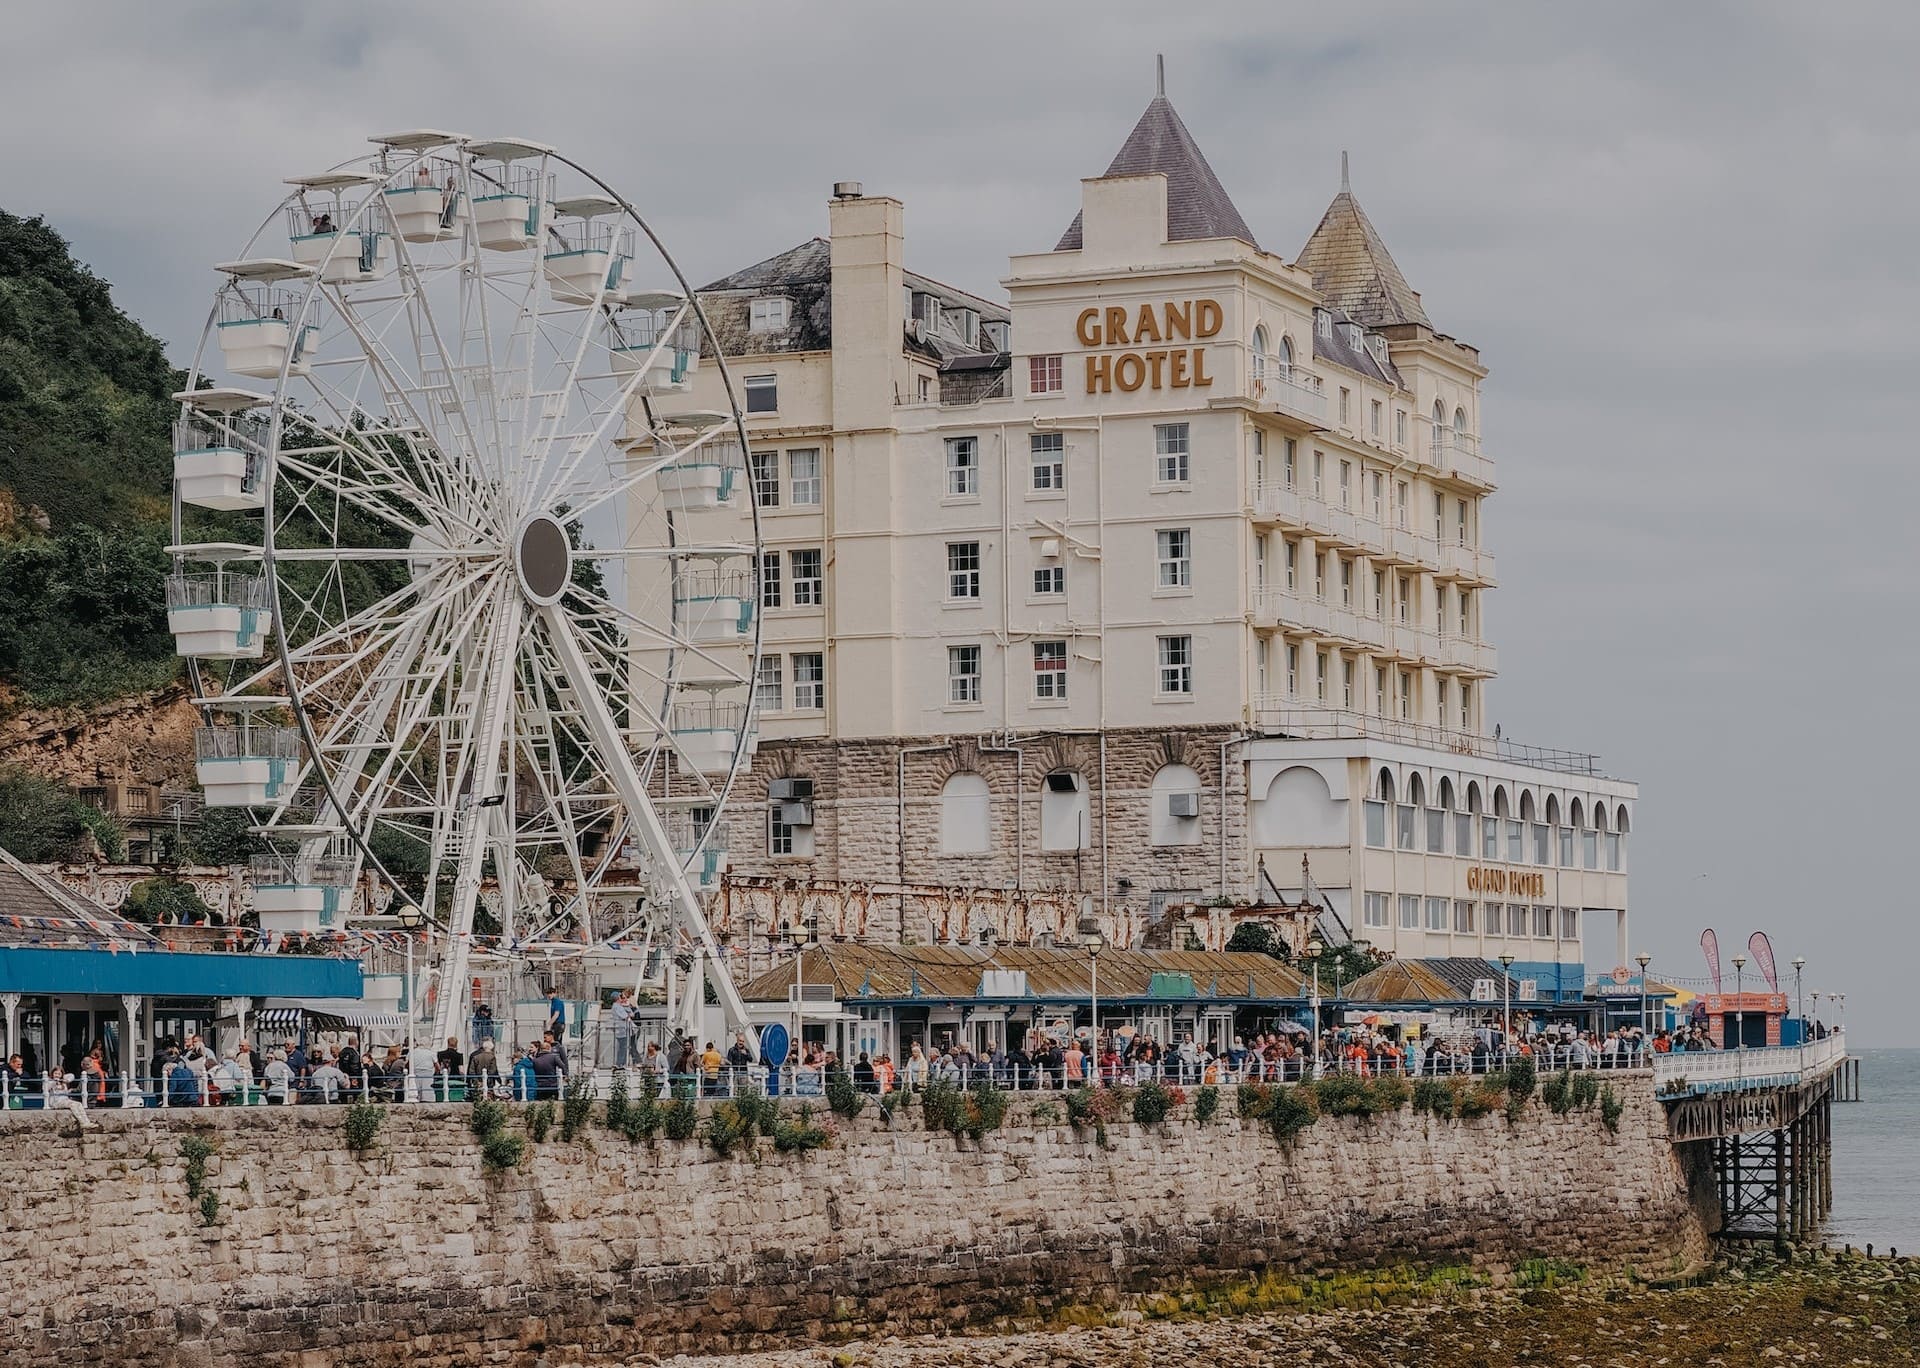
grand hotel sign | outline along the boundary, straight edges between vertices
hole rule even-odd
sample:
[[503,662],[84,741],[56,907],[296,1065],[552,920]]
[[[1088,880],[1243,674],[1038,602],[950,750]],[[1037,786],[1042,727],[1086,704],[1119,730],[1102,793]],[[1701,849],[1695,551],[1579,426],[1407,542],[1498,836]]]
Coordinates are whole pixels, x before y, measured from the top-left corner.
[[1469,892],[1507,896],[1540,898],[1546,895],[1546,877],[1541,872],[1488,866],[1470,866],[1467,872],[1467,888]]
[[1211,387],[1214,378],[1207,370],[1207,348],[1199,343],[1220,334],[1224,314],[1218,301],[1204,298],[1179,302],[1143,303],[1136,309],[1117,305],[1084,308],[1076,320],[1076,339],[1092,353],[1086,356],[1086,390],[1088,394],[1151,390]]

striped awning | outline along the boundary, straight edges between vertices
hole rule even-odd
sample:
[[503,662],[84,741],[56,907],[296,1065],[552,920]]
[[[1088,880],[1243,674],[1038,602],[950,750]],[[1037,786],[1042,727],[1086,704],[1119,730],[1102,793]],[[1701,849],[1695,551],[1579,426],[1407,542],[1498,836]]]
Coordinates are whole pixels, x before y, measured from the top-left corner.
[[409,1025],[407,1014],[375,1011],[351,1000],[310,999],[306,1000],[269,999],[250,1018],[266,1029],[296,1029],[303,1021],[312,1029],[327,1031],[352,1030],[385,1030],[405,1032]]

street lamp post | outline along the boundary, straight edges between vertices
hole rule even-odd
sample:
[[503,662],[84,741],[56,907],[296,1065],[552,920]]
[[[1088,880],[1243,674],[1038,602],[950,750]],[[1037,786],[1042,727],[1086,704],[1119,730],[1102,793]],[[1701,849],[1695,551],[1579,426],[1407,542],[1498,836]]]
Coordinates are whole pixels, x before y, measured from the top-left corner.
[[1640,970],[1642,989],[1642,1027],[1643,1035],[1650,1031],[1649,1012],[1649,998],[1647,976],[1647,969],[1652,957],[1644,951],[1636,955],[1636,962]]
[[1745,955],[1736,954],[1731,958],[1736,970],[1735,1048],[1743,1053],[1736,1056],[1736,1077],[1744,1077],[1744,1025],[1743,972],[1747,959]]
[[1092,1063],[1092,1073],[1096,1086],[1102,1081],[1100,1063],[1100,1034],[1098,1022],[1098,955],[1104,947],[1104,938],[1097,922],[1092,918],[1083,918],[1079,926],[1080,940],[1088,955],[1090,967],[1090,1052]]
[[1502,1063],[1511,1052],[1511,987],[1510,968],[1515,959],[1512,953],[1503,953],[1498,957],[1503,974]]
[[404,1000],[407,1017],[407,1040],[409,1052],[413,1046],[417,1016],[415,994],[413,947],[415,934],[424,921],[424,915],[417,905],[408,902],[400,905],[396,912],[396,917],[402,929],[405,940],[406,974]]
[[1830,994],[1833,999],[1839,1003],[1840,1011],[1840,1018],[1837,1028],[1844,1033],[1844,1016],[1846,993]]
[[1320,937],[1316,934],[1309,938],[1307,952],[1312,968],[1312,991],[1310,1001],[1311,1023],[1310,1046],[1313,1076],[1317,1080],[1321,1075],[1321,1063],[1319,1045],[1321,1004],[1318,969],[1320,959],[1325,947]]
[[1795,976],[1795,991],[1796,1005],[1795,1014],[1799,1021],[1799,1043],[1805,1045],[1807,1036],[1806,1023],[1804,1012],[1804,1001],[1801,990],[1802,974],[1806,961],[1803,956],[1796,956],[1791,962]]

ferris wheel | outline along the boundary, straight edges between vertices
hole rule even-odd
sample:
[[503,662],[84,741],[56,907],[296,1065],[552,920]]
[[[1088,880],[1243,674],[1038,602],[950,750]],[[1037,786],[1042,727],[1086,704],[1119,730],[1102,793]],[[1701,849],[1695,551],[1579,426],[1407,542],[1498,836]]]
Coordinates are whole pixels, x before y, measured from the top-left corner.
[[[631,203],[577,163],[545,145],[418,130],[373,138],[370,153],[288,183],[289,191],[222,276],[181,404],[176,436],[170,624],[204,712],[195,765],[209,805],[250,808],[267,853],[255,857],[255,905],[264,933],[342,930],[357,877],[370,869],[423,913],[443,956],[433,1036],[455,1034],[467,1006],[470,958],[615,942],[700,961],[720,956],[697,896],[724,857],[724,804],[754,745],[753,682],[759,649],[759,523],[745,471],[745,429],[705,314],[681,272]],[[706,353],[727,407],[694,408],[686,395]],[[731,1026],[747,1020],[729,976],[710,977]]]

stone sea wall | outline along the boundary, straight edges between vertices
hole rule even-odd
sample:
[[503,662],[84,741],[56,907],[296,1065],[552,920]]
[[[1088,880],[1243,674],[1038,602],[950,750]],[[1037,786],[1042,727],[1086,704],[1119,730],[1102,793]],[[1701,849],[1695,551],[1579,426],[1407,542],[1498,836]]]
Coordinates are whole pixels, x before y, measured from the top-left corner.
[[[169,1368],[621,1362],[638,1353],[773,1345],[800,1337],[921,1330],[1012,1317],[1274,1269],[1301,1273],[1405,1262],[1469,1262],[1495,1270],[1537,1255],[1665,1272],[1703,1259],[1708,1236],[1683,1155],[1668,1144],[1658,1104],[1622,1078],[1628,1101],[1615,1135],[1589,1110],[1556,1117],[1535,1101],[1521,1119],[1437,1120],[1405,1110],[1366,1121],[1321,1119],[1285,1151],[1265,1129],[1233,1118],[1231,1100],[1207,1127],[1179,1112],[1162,1126],[1113,1125],[1108,1149],[1066,1124],[1060,1104],[1016,1098],[1003,1128],[977,1143],[922,1129],[916,1111],[886,1127],[871,1107],[825,1150],[787,1156],[766,1146],[725,1159],[699,1141],[635,1144],[596,1125],[570,1144],[553,1133],[511,1172],[486,1173],[463,1106],[395,1107],[364,1157],[347,1150],[341,1108],[101,1113],[79,1134],[72,1118],[0,1112],[0,1167],[10,1174],[0,1253],[0,1362],[19,1368],[99,1362]],[[211,1225],[187,1186],[192,1137],[207,1143],[203,1187],[218,1198]]]

